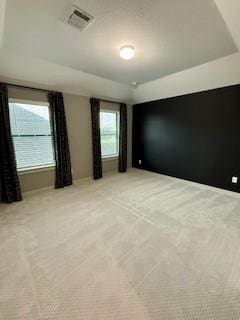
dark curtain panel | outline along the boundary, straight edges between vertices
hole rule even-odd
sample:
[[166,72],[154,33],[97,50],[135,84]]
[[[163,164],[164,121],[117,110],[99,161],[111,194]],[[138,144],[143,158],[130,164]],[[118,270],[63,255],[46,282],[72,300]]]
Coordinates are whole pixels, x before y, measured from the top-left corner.
[[91,106],[92,126],[92,136],[93,156],[93,175],[95,180],[102,178],[102,168],[101,149],[100,128],[100,103],[99,99],[91,98],[90,101]]
[[119,172],[126,172],[127,168],[127,108],[126,104],[120,104],[120,123],[119,142]]
[[61,188],[72,185],[72,179],[71,164],[69,147],[67,129],[65,114],[63,97],[62,93],[57,92],[53,92],[48,94],[48,98],[50,105],[54,141],[54,145],[56,165],[56,169],[55,186],[56,189]]
[[0,201],[5,203],[9,203],[22,200],[21,192],[20,187],[19,181],[17,173],[15,156],[13,143],[11,133],[9,113],[8,98],[8,91],[6,86],[0,83]]

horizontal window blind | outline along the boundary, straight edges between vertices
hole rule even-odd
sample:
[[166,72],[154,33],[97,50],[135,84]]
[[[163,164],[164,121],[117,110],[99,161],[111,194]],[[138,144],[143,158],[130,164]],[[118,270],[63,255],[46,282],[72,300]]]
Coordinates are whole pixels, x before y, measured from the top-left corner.
[[53,145],[49,113],[49,107],[47,106],[33,105],[17,103],[10,103],[9,105],[11,129],[13,140],[17,164],[17,169],[33,168],[35,167],[52,165],[55,163],[54,158]]
[[117,156],[119,151],[119,143],[118,122],[118,112],[113,112],[101,111],[100,114],[100,121],[101,143],[101,148],[102,156],[104,157],[109,156]]

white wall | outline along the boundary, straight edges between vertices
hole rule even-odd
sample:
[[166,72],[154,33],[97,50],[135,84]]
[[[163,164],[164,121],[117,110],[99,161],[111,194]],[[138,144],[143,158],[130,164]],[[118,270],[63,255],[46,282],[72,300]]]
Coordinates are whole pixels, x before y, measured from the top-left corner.
[[[201,91],[232,85],[240,83],[240,52],[199,66],[197,66],[157,80],[146,83],[133,90],[133,101],[137,103],[155,100]],[[238,47],[240,50],[240,20],[239,16],[240,8],[240,0],[215,0],[217,6]]]
[[0,47],[1,49],[3,38],[4,26],[5,10],[6,0],[1,0],[0,3]]
[[240,17],[239,19],[240,11],[240,1],[238,0],[215,0],[216,4],[226,23],[232,36],[236,43],[238,47],[239,50],[240,48]]
[[45,88],[51,90],[55,90],[67,93],[90,97],[92,96],[100,98],[105,98],[127,103],[132,102],[132,90],[131,86],[112,81],[67,67],[62,66],[42,60],[20,55],[8,51],[0,50],[0,81],[27,85]]
[[212,62],[183,71],[157,80],[149,82],[139,86],[134,90],[133,95],[134,102],[138,103],[155,100],[196,92],[232,85],[240,83],[240,52],[235,54],[231,55]]

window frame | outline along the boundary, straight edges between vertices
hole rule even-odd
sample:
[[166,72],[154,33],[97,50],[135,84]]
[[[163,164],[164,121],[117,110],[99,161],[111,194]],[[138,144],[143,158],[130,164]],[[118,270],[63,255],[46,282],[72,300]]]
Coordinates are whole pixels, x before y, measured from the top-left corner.
[[[101,154],[101,157],[103,161],[107,161],[114,160],[119,158],[119,138],[120,120],[120,111],[118,110],[113,110],[101,108],[100,110],[100,114],[103,113],[111,113],[116,114],[116,133],[117,149],[117,153],[114,154],[104,155]],[[100,140],[102,136],[101,133],[101,122],[99,119],[100,125]]]
[[[32,166],[21,168],[17,168],[17,173],[18,171],[19,175],[23,175],[33,173],[55,170],[56,166],[55,154],[54,150],[53,135],[53,131],[50,107],[49,103],[45,101],[20,99],[16,98],[9,98],[8,104],[12,103],[16,103],[29,105],[44,106],[48,107],[49,113],[49,120],[50,128],[52,139],[52,144],[53,158],[54,162],[49,164]],[[12,132],[11,133],[11,137],[13,137]]]

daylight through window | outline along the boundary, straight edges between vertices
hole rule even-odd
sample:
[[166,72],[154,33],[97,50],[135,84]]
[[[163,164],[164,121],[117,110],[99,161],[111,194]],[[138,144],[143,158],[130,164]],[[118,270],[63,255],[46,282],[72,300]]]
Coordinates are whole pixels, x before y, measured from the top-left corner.
[[119,114],[118,112],[110,111],[101,111],[100,114],[100,121],[101,141],[101,145],[102,157],[111,157],[118,156],[119,150]]
[[32,168],[50,166],[55,164],[53,146],[52,132],[50,122],[49,107],[46,105],[37,105],[14,102],[10,102],[9,105],[11,131],[13,139],[17,165],[17,170],[22,170]]

